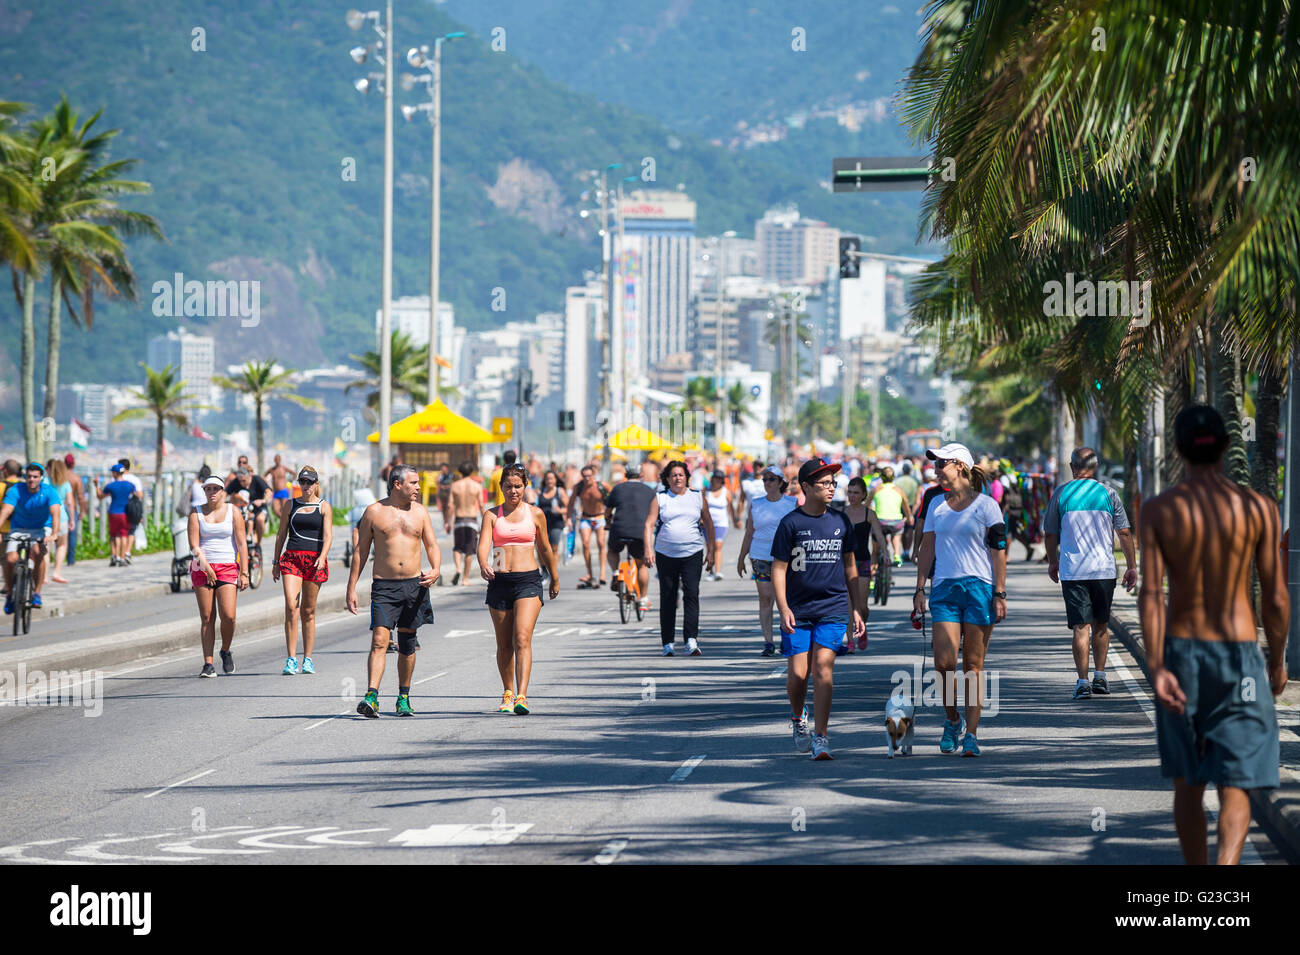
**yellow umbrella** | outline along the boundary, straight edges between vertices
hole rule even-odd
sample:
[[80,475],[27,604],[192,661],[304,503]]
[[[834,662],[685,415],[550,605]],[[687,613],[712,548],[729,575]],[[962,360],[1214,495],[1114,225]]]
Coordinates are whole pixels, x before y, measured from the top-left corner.
[[[500,443],[501,439],[475,423],[451,411],[440,399],[420,410],[390,425],[389,439],[392,444],[477,444]],[[378,443],[379,436],[376,430],[370,434],[367,440],[371,443]]]

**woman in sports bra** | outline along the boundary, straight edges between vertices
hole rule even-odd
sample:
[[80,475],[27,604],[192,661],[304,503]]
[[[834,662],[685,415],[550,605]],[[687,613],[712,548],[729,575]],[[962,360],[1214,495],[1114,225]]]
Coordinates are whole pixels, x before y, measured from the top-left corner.
[[228,674],[235,670],[231,646],[234,632],[237,591],[248,587],[246,536],[244,520],[237,507],[225,500],[225,486],[219,477],[209,477],[202,483],[207,503],[189,515],[188,538],[194,558],[190,566],[191,578],[200,613],[202,646],[204,662],[200,677],[216,678],[213,660],[216,614],[220,613],[221,625],[223,671]]
[[[332,511],[329,503],[322,500],[317,472],[311,466],[304,466],[297,475],[297,487],[302,490],[299,496],[282,498],[272,568],[272,578],[281,581],[285,600],[285,632],[287,656],[282,675],[315,674],[312,653],[314,648],[316,607],[319,589],[328,579],[328,553],[332,544]],[[304,657],[300,668],[297,659],[298,627],[301,618]]]
[[553,601],[558,596],[559,588],[555,553],[550,544],[545,516],[542,510],[523,501],[528,481],[527,469],[521,464],[512,464],[503,469],[499,483],[505,503],[484,511],[480,532],[477,556],[481,574],[488,583],[486,600],[495,630],[498,668],[504,691],[498,712],[525,715],[530,712],[527,693],[532,663],[532,635],[542,604],[543,582],[539,567],[544,563],[550,575],[549,596]]

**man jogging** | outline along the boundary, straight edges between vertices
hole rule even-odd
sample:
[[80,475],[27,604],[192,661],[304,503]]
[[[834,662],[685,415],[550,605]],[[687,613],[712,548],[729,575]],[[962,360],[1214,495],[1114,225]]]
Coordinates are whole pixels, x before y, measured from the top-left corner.
[[[358,613],[357,584],[361,568],[365,565],[373,541],[375,545],[370,624],[373,639],[368,660],[368,691],[356,711],[369,719],[379,716],[379,690],[392,631],[397,630],[399,692],[394,713],[398,716],[412,716],[409,694],[418,647],[417,628],[434,621],[428,589],[440,575],[441,556],[428,510],[420,503],[420,478],[416,469],[398,463],[389,470],[388,497],[369,506],[361,518],[356,555],[352,559],[346,593],[346,606],[352,614]],[[420,545],[424,545],[431,569],[421,571]]]
[[[781,617],[782,653],[787,659],[787,694],[791,706],[794,740],[797,753],[811,750],[813,760],[833,759],[826,736],[832,700],[833,669],[837,650],[844,640],[848,621],[852,618],[854,639],[864,636],[867,607],[856,607],[850,597],[857,574],[852,526],[844,513],[828,509],[835,490],[834,476],[841,466],[814,457],[800,466],[798,477],[806,502],[783,517],[778,525],[772,544],[772,580]],[[809,741],[805,710],[810,653],[814,677],[814,734]]]
[[[1205,784],[1214,784],[1219,798],[1217,863],[1238,865],[1251,818],[1248,790],[1279,786],[1279,732],[1271,693],[1278,696],[1286,686],[1284,651],[1291,609],[1279,555],[1280,522],[1277,503],[1224,477],[1221,460],[1229,442],[1222,417],[1210,406],[1184,408],[1174,421],[1175,446],[1186,464],[1186,477],[1171,489],[1144,503],[1140,528],[1143,560],[1139,608],[1150,681],[1158,702],[1157,729],[1162,775],[1174,779],[1174,819],[1185,863],[1198,866],[1208,863],[1206,820],[1202,803]],[[1268,644],[1267,664],[1258,646],[1251,597],[1252,560],[1259,577],[1261,620]],[[1161,589],[1165,572],[1170,580],[1167,606]]]
[[[1083,700],[1110,693],[1105,670],[1109,636],[1108,625],[1117,572],[1112,540],[1118,536],[1127,562],[1122,584],[1131,593],[1137,581],[1133,536],[1120,495],[1094,478],[1099,464],[1097,453],[1088,446],[1074,449],[1069,462],[1074,479],[1057,488],[1048,501],[1044,526],[1049,575],[1053,582],[1060,582],[1066,606],[1067,626],[1073,630],[1073,654],[1078,677],[1072,699]],[[1090,644],[1095,669],[1091,685],[1087,679]]]

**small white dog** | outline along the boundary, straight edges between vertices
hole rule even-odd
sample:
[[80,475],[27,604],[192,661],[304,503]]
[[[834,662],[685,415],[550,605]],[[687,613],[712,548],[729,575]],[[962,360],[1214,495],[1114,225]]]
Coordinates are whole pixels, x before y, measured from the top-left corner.
[[902,756],[910,756],[912,752],[914,713],[914,706],[907,694],[892,694],[887,701],[885,709],[885,719],[887,739],[889,746],[889,758],[893,758],[896,753]]

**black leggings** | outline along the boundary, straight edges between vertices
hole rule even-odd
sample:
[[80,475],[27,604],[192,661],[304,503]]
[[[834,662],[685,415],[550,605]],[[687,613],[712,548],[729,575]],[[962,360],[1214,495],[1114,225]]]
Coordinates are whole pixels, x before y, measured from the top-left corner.
[[684,612],[683,628],[684,638],[688,641],[698,637],[699,605],[699,587],[703,566],[704,555],[702,550],[683,558],[672,557],[656,551],[655,557],[660,586],[660,619],[662,644],[667,645],[674,641],[676,616],[679,584],[683,592]]

